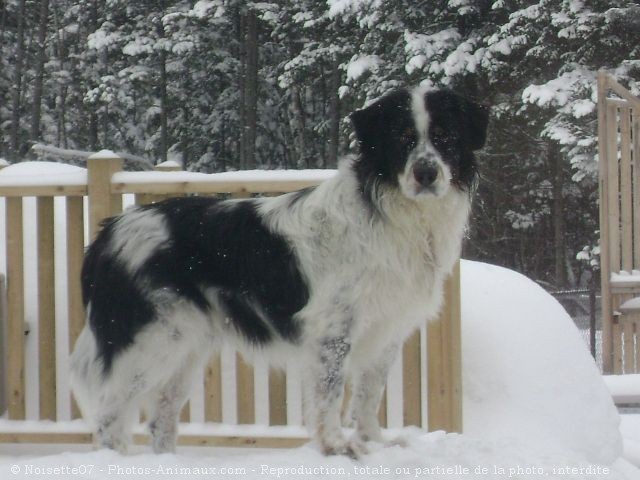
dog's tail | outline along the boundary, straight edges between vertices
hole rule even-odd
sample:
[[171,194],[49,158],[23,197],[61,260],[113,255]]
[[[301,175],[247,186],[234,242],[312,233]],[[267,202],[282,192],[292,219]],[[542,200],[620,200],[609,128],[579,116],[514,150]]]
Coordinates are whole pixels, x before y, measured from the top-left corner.
[[94,335],[87,323],[83,329],[77,340],[72,354],[70,358],[70,383],[74,396],[84,418],[93,428],[98,401],[98,397],[100,389],[100,385],[104,377],[102,363],[98,356],[97,345]]

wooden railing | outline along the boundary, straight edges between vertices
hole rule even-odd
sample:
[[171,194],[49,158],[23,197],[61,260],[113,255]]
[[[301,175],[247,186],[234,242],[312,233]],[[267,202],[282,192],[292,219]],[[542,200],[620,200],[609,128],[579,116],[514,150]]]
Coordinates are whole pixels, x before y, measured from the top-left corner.
[[[122,172],[122,160],[104,150],[89,158],[85,181],[74,181],[43,183],[40,178],[14,185],[0,176],[0,197],[5,203],[7,294],[6,346],[5,352],[7,409],[9,421],[0,421],[0,442],[89,442],[92,438],[80,422],[65,423],[80,416],[71,399],[66,376],[69,352],[85,323],[79,281],[84,248],[97,232],[101,220],[120,212],[127,203],[144,204],[171,196],[191,194],[245,197],[255,194],[272,195],[315,185],[334,173],[330,171],[268,172],[258,175],[242,172],[208,175],[185,172]],[[234,352],[224,351],[212,358],[199,385],[181,415],[183,425],[180,444],[294,446],[306,441],[304,431],[288,428],[302,425],[303,420],[299,371],[294,364],[283,371],[270,370],[262,364],[253,365]],[[381,424],[389,426],[418,425],[433,430],[462,431],[459,266],[446,285],[446,302],[440,320],[424,326],[409,339],[403,348],[402,357],[391,374],[380,412]],[[37,289],[31,281],[25,289],[25,252],[34,241],[25,236],[25,208],[36,215]],[[237,426],[230,435],[229,424],[272,426],[257,433],[250,428],[239,435]],[[38,425],[23,420],[53,420],[64,426],[59,429],[38,429]],[[62,221],[66,226],[63,233],[55,226]],[[37,331],[38,343],[34,345],[33,336],[32,328]],[[146,441],[144,435],[136,434],[136,442]]]
[[[640,99],[634,96],[611,76],[604,72],[598,72],[598,110],[600,213],[601,276],[603,319],[603,369],[605,373],[640,373],[640,310],[623,314],[624,302],[640,295],[640,214]],[[617,97],[609,96],[612,91]]]

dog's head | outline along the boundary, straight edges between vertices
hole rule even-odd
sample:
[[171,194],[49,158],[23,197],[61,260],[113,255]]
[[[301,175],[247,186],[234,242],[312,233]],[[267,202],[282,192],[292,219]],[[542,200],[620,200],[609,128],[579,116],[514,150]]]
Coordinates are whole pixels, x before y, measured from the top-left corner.
[[417,88],[413,90],[400,89],[386,95],[367,107],[352,113],[351,117],[361,153],[353,166],[365,191],[383,186],[399,188],[406,197],[416,199],[430,196],[443,197],[452,187],[465,191],[470,190],[476,175],[475,161],[473,151],[480,149],[485,143],[489,109],[447,90]]

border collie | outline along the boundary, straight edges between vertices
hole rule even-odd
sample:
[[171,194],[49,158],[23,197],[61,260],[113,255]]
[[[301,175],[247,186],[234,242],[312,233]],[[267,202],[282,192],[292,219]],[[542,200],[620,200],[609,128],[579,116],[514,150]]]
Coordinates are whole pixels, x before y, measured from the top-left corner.
[[[294,356],[305,369],[308,425],[323,454],[365,454],[367,441],[382,441],[377,412],[388,371],[406,338],[424,321],[436,317],[442,304],[444,280],[459,256],[477,174],[473,152],[484,145],[488,118],[487,109],[444,89],[398,89],[350,115],[359,146],[358,154],[343,161],[336,176],[313,188],[270,198],[222,200],[202,197],[177,198],[131,209],[107,221],[86,254],[82,272],[82,288],[88,321],[77,342],[71,359],[72,387],[84,417],[91,423],[98,446],[125,451],[138,407],[146,411],[154,452],[174,451],[179,412],[212,352],[227,342],[248,355],[260,353],[279,364]],[[344,437],[340,416],[344,385],[350,380],[352,395],[349,416],[355,428],[351,438]]]

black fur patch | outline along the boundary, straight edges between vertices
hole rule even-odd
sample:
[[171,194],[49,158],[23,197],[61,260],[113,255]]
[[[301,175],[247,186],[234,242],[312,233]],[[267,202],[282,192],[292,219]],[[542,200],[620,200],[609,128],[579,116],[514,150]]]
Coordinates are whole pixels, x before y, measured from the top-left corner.
[[398,187],[398,176],[403,170],[409,153],[414,146],[417,139],[414,120],[411,109],[411,95],[405,88],[390,93],[366,108],[352,113],[350,117],[354,126],[360,149],[360,157],[354,165],[356,174],[366,198],[370,198],[373,191],[378,183],[394,187]]
[[443,160],[449,164],[453,176],[452,183],[463,190],[470,190],[477,176],[477,170],[473,151],[482,148],[485,142],[488,119],[488,109],[450,91],[446,90],[439,90],[427,93],[425,100],[425,104],[430,117],[429,134],[430,139],[435,148],[441,153]]
[[114,356],[133,342],[134,335],[155,316],[154,306],[147,300],[135,281],[120,262],[108,253],[114,226],[118,219],[111,219],[103,224],[103,230],[86,253],[81,275],[83,300],[85,307],[91,303],[88,321],[97,341],[98,355],[102,360],[105,373],[110,370]]
[[204,197],[188,197],[169,200],[142,208],[163,215],[168,226],[170,242],[155,251],[132,277],[111,254],[109,246],[118,219],[109,222],[87,253],[83,274],[84,301],[91,304],[90,323],[98,341],[99,351],[107,371],[116,354],[133,343],[135,336],[143,326],[155,320],[158,306],[151,303],[138,285],[144,285],[147,290],[167,290],[192,302],[206,313],[215,308],[203,294],[206,289],[218,289],[218,301],[231,325],[248,340],[259,345],[273,340],[274,334],[288,341],[297,342],[301,332],[294,316],[308,301],[309,293],[296,259],[286,239],[271,231],[263,224],[253,201],[224,202]]

